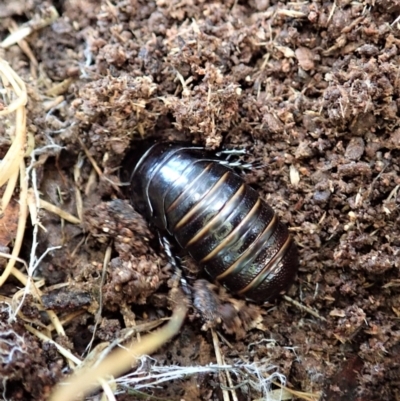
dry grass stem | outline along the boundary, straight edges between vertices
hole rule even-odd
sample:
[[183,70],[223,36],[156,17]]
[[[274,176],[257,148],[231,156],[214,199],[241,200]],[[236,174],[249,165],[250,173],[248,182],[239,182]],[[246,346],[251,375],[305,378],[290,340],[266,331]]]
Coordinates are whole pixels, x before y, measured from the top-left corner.
[[23,159],[20,162],[20,207],[17,230],[13,249],[11,255],[11,257],[0,277],[0,287],[2,286],[9,276],[13,269],[16,261],[19,255],[22,245],[23,239],[25,232],[26,222],[28,213],[27,198],[28,190],[26,178],[25,173],[25,165]]
[[[67,324],[72,321],[79,316],[86,312],[86,311],[82,309],[74,312],[69,313],[66,317],[65,315],[62,319],[59,319],[60,324],[64,327]],[[56,327],[55,326],[52,322],[51,324],[50,324],[46,326],[46,330],[48,330],[48,332],[54,331]]]
[[74,166],[74,177],[75,187],[74,189],[75,193],[76,209],[80,220],[84,219],[83,218],[83,201],[81,192],[80,187],[80,183],[82,179],[81,174],[81,169],[84,162],[84,158],[81,156],[84,156],[80,153],[78,157],[77,161]]
[[48,7],[46,15],[47,17],[35,22],[29,22],[13,30],[13,32],[5,39],[0,43],[0,47],[7,48],[21,41],[27,37],[36,30],[40,29],[53,23],[59,16],[57,10],[52,6]]
[[[218,365],[223,365],[223,359],[220,350],[218,337],[216,333],[212,328],[211,330],[212,336],[215,353]],[[221,384],[224,385],[220,388],[222,389],[223,397],[224,401],[230,401],[229,393],[227,389],[226,390],[227,384],[226,378],[223,373],[224,372],[220,372],[219,375]]]
[[26,140],[26,113],[25,106],[27,102],[27,93],[25,84],[22,80],[13,70],[6,61],[0,58],[0,78],[4,91],[5,97],[9,99],[9,104],[0,111],[0,116],[8,116],[15,111],[14,132],[11,138],[12,143],[5,156],[0,163],[0,188],[13,177],[12,181],[14,185],[8,186],[6,192],[6,197],[2,204],[3,209],[7,204],[6,200],[13,193],[17,180],[18,170],[24,157]]
[[[231,392],[232,398],[233,401],[239,401],[237,396],[236,389],[236,388],[233,382],[230,371],[231,370],[227,369],[225,371],[229,387]],[[226,364],[224,356],[222,354],[222,360],[224,365]]]
[[1,199],[0,209],[1,211],[5,211],[11,199],[15,189],[19,174],[19,170],[16,170],[9,178],[7,183],[6,188]]
[[113,246],[109,245],[106,250],[103,261],[103,265],[101,279],[98,292],[99,293],[99,297],[98,301],[99,305],[98,311],[96,312],[95,319],[95,323],[91,339],[89,343],[86,348],[85,352],[89,352],[95,340],[97,330],[98,326],[101,322],[103,305],[103,288],[106,277],[106,273],[108,265],[111,259],[112,252]]
[[[37,72],[38,62],[27,41],[23,39],[22,39],[17,42],[20,48],[25,54],[26,55],[30,62],[30,69],[32,77],[32,78],[37,79]],[[15,21],[11,20],[9,29],[11,33],[15,33],[13,32],[19,33],[20,29],[16,23]]]
[[320,400],[322,394],[318,393],[310,393],[298,391],[283,386],[278,382],[273,381],[273,384],[281,388],[279,390],[275,390],[276,392],[277,393],[281,391],[282,391],[282,397],[287,397],[285,398],[280,398],[285,400],[287,399],[291,399],[295,397],[306,401],[316,401]]
[[25,277],[14,268],[15,263],[18,259],[24,236],[28,211],[27,204],[27,185],[24,160],[26,137],[26,111],[25,106],[27,102],[27,93],[25,84],[9,65],[6,61],[0,58],[0,78],[4,93],[4,98],[8,99],[9,103],[0,112],[0,116],[9,120],[11,114],[15,112],[14,127],[14,131],[11,137],[11,145],[6,154],[0,163],[0,187],[7,183],[7,185],[2,197],[0,204],[1,208],[0,212],[6,209],[11,199],[17,184],[18,175],[20,178],[20,191],[18,224],[13,249],[8,262],[0,277],[0,288],[4,283],[12,272],[21,282],[25,281],[28,282]]
[[142,355],[149,354],[153,352],[177,334],[185,318],[187,311],[186,305],[180,305],[175,310],[168,324],[158,331],[143,338],[141,342],[132,344],[128,349],[118,348],[109,355],[96,366],[86,370],[77,375],[73,376],[68,383],[58,385],[50,398],[50,401],[71,401],[75,399],[77,394],[82,395],[98,387],[97,381],[108,376],[117,376],[131,367],[133,361],[137,361]]
[[117,184],[112,181],[107,177],[105,176],[95,160],[81,139],[82,138],[77,137],[78,140],[80,144],[91,164],[98,175],[99,177],[104,179],[110,183],[115,190],[119,193],[121,192]]
[[[28,281],[28,276],[21,272],[16,268],[14,266],[11,271],[11,274],[16,278],[24,285],[26,285]],[[15,258],[15,261],[22,263],[26,268],[27,270],[27,265],[25,261],[24,260],[17,257],[13,257],[12,255],[1,252],[0,253],[0,257],[3,257],[9,259]]]
[[299,11],[292,10],[282,9],[280,10],[278,10],[277,13],[278,15],[282,15],[286,16],[290,18],[304,18],[308,16],[304,13]]
[[81,220],[73,215],[58,207],[42,199],[40,199],[40,207],[52,213],[57,215],[61,218],[73,224],[81,224]]
[[29,325],[25,324],[24,326],[27,331],[28,331],[43,341],[48,342],[55,346],[60,353],[62,355],[66,358],[71,361],[76,365],[79,365],[81,362],[81,360],[75,356],[68,350],[63,347],[54,341],[49,337],[45,335],[41,332],[35,329]]
[[325,322],[327,321],[326,318],[325,318],[317,313],[317,312],[306,306],[293,299],[286,295],[284,295],[281,297],[291,304],[295,306],[301,310],[306,312],[315,317]]

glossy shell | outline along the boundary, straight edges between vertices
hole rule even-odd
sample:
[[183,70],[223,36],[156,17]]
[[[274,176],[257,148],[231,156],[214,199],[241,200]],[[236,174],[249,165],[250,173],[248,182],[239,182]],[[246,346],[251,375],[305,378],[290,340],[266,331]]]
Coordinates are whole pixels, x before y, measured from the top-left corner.
[[254,189],[244,183],[243,179],[231,169],[222,164],[215,154],[198,147],[193,147],[175,143],[157,143],[149,146],[144,150],[138,151],[130,177],[130,195],[133,206],[162,232],[168,232],[206,271],[213,279],[218,281],[232,292],[257,302],[263,302],[278,295],[281,291],[287,288],[294,278],[298,267],[298,257],[297,248],[285,225],[281,223],[271,207],[262,200]]

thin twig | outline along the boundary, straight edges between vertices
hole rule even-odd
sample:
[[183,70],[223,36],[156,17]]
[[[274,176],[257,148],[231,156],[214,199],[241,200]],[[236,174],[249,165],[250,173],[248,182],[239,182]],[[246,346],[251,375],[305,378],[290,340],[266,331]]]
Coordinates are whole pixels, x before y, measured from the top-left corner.
[[[223,365],[223,359],[220,350],[218,337],[216,333],[212,328],[211,331],[213,342],[216,357],[218,366],[219,365]],[[224,387],[221,387],[222,392],[224,401],[230,401],[229,393],[226,389],[227,385],[226,380],[226,378],[222,372],[219,373],[220,380]]]
[[107,267],[111,259],[112,249],[113,249],[111,243],[107,248],[104,256],[102,274],[98,292],[99,294],[99,301],[98,299],[99,307],[95,316],[95,325],[93,331],[92,337],[89,343],[86,348],[85,353],[89,353],[90,351],[96,336],[97,328],[101,321],[102,312],[103,304],[103,288],[106,276]]
[[100,178],[102,178],[110,183],[115,190],[119,193],[121,192],[117,184],[112,181],[107,177],[104,174],[93,157],[90,153],[86,146],[83,142],[79,136],[77,136],[77,138],[80,144],[86,155],[96,172]]
[[326,320],[327,322],[326,318],[323,317],[318,314],[319,313],[306,306],[302,304],[297,301],[286,295],[283,295],[283,299],[295,306],[301,310],[306,312],[319,319],[325,322]]

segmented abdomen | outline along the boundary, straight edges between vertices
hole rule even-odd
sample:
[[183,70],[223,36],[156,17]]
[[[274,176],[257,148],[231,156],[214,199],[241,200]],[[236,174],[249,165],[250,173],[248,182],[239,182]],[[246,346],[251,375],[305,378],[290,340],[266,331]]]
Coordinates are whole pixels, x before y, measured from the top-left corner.
[[158,143],[147,150],[139,160],[130,180],[133,205],[161,230],[168,231],[185,250],[202,266],[212,278],[217,280],[231,291],[254,301],[261,302],[277,295],[291,283],[295,276],[298,265],[297,248],[286,227],[281,223],[272,209],[260,198],[255,190],[243,182],[242,178],[229,168],[221,164],[213,154],[201,148],[187,147],[177,144]]

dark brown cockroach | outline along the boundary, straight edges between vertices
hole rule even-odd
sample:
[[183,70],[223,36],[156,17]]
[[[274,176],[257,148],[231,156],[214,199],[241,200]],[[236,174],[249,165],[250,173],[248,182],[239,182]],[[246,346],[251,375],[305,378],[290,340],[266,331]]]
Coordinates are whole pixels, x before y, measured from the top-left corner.
[[244,183],[242,178],[222,159],[215,154],[200,147],[189,146],[177,143],[159,143],[143,145],[144,149],[137,150],[130,162],[129,192],[134,208],[143,215],[162,232],[167,233],[201,265],[211,277],[219,282],[232,292],[255,302],[263,302],[274,297],[289,286],[296,274],[298,266],[298,257],[297,248],[284,224],[280,222],[271,207],[262,200],[254,189]]

